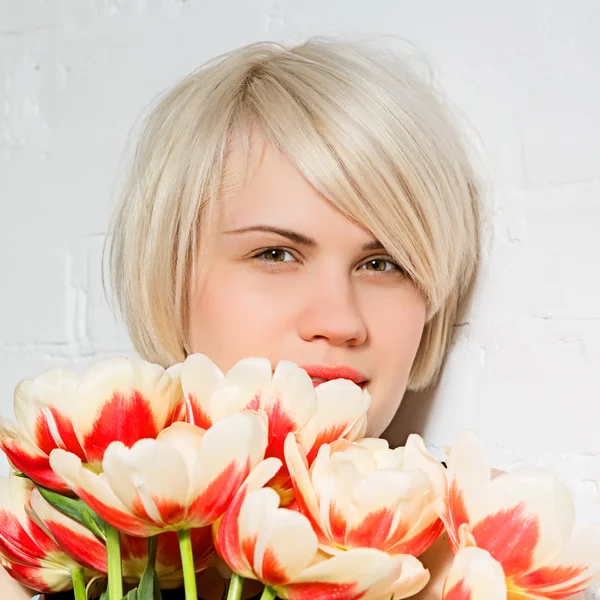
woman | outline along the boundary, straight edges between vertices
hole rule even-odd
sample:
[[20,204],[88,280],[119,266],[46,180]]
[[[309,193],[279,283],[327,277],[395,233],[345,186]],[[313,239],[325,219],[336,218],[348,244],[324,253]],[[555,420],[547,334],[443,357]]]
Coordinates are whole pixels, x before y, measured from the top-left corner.
[[[464,144],[442,99],[397,57],[354,44],[314,39],[292,49],[266,43],[252,44],[209,62],[162,97],[146,119],[113,224],[110,252],[114,288],[136,349],[145,359],[165,365],[183,360],[188,353],[205,352],[225,371],[244,356],[268,356],[274,363],[286,358],[306,367],[316,384],[346,371],[370,392],[369,435],[380,435],[392,419],[406,389],[422,389],[433,382],[441,366],[462,306],[468,298],[478,263],[478,190]],[[438,581],[448,552],[442,539],[424,560]],[[419,598],[440,598],[439,582],[423,591]],[[206,586],[202,595],[217,598],[222,590]]]

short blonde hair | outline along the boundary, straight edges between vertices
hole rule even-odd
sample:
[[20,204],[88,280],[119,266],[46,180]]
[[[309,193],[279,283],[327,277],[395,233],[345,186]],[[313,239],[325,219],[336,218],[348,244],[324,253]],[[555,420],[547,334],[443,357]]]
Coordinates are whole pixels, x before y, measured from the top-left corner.
[[402,266],[428,300],[427,322],[409,380],[409,389],[424,388],[436,378],[450,342],[453,327],[470,293],[479,257],[478,190],[469,157],[453,116],[431,84],[418,77],[396,54],[371,48],[368,44],[319,38],[291,47],[265,42],[250,44],[209,61],[165,94],[146,116],[112,224],[109,258],[113,289],[137,351],[146,359],[165,366],[185,359],[191,276],[198,249],[199,232],[205,232],[223,185],[226,158],[235,135],[250,149],[253,126],[257,126],[268,141],[280,149],[316,190],[347,217],[367,228]]

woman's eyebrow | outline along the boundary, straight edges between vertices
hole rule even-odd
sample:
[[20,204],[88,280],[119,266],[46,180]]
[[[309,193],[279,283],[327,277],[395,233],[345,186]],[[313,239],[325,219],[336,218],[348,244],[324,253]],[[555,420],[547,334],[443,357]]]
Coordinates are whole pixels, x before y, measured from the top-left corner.
[[[273,233],[286,238],[295,243],[308,247],[316,247],[317,243],[315,239],[300,233],[288,229],[267,225],[256,225],[238,229],[222,232],[226,234],[240,234],[248,232],[256,232]],[[363,252],[385,250],[385,247],[377,240],[373,240],[364,244],[361,248]]]
[[309,247],[316,247],[317,243],[315,239],[312,238],[291,230],[267,225],[256,225],[243,228],[222,232],[226,234],[239,234],[249,232],[258,232],[273,233],[286,238],[297,244]]

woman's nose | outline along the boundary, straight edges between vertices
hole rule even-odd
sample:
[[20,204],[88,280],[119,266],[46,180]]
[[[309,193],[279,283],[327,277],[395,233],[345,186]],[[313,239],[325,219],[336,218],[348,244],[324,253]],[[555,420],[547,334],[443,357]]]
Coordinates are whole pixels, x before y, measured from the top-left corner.
[[298,333],[305,341],[312,341],[322,339],[336,346],[346,345],[355,346],[363,344],[367,338],[367,326],[360,308],[356,292],[348,278],[327,277],[316,279],[311,285],[307,287],[303,296],[298,318]]

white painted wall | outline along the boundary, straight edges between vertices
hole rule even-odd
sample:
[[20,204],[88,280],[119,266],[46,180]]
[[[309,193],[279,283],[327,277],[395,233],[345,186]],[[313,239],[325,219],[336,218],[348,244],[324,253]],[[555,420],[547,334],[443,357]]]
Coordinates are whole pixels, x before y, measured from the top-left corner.
[[523,462],[548,466],[569,483],[576,496],[581,520],[600,520],[600,183],[600,6],[596,0],[453,0],[87,0],[0,0],[0,414],[12,414],[12,390],[18,381],[57,364],[80,370],[99,357],[131,351],[126,335],[110,314],[101,291],[100,252],[111,208],[114,177],[126,136],[139,111],[154,95],[215,54],[258,39],[299,41],[312,34],[395,34],[409,39],[430,59],[446,92],[468,115],[481,136],[490,185],[487,251],[471,317],[460,332],[440,386],[434,393],[407,397],[392,431],[398,440],[410,430],[422,432],[430,445],[439,450],[462,428],[471,427],[482,436],[499,468]]

